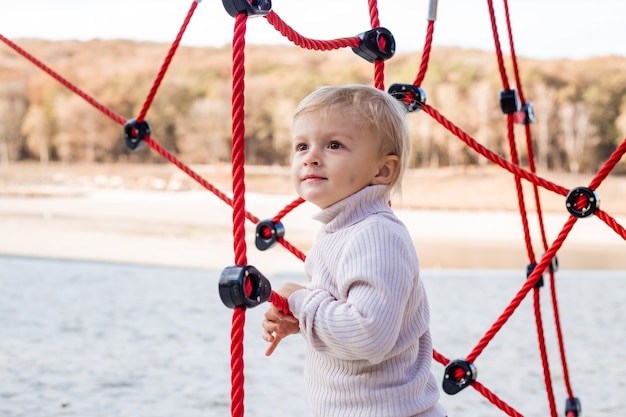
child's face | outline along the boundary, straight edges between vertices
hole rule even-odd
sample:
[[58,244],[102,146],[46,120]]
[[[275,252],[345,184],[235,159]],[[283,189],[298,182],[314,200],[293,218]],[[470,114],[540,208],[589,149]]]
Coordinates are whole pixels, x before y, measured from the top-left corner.
[[340,112],[331,112],[328,116],[322,117],[316,112],[300,114],[294,121],[293,130],[293,146],[294,154],[292,166],[292,177],[297,193],[304,199],[324,209],[344,198],[349,196],[367,186],[375,183],[382,159],[379,155],[378,138],[370,131],[360,128],[352,121]]

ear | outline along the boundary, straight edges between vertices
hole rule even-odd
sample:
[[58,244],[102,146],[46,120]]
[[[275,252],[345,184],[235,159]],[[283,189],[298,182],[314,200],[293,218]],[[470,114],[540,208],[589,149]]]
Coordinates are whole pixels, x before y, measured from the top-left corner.
[[398,155],[387,155],[380,160],[378,172],[372,180],[372,185],[388,185],[394,182],[399,175],[400,167],[400,161]]

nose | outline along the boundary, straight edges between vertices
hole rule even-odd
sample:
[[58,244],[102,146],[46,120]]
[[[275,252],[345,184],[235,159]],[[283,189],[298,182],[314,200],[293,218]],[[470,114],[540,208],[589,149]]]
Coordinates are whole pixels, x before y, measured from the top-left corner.
[[318,166],[321,164],[321,160],[319,152],[315,147],[310,147],[305,156],[303,160],[304,165],[307,166],[311,165]]

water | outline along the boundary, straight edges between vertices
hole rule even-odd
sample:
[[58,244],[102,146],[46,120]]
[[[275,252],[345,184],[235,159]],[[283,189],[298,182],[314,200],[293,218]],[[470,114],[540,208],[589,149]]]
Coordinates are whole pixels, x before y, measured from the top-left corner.
[[[232,311],[223,306],[216,291],[220,271],[140,266],[0,256],[0,417],[74,416],[87,417],[230,416],[230,338]],[[625,388],[626,355],[624,351],[626,272],[559,271],[557,289],[571,379],[575,395],[581,398],[584,417],[614,417],[622,412],[621,398]],[[432,329],[436,349],[451,360],[468,354],[522,286],[526,274],[515,271],[426,271],[422,272],[431,303]],[[524,416],[549,416],[549,411],[538,350],[532,299],[528,297],[476,361],[479,381]],[[300,337],[287,338],[270,359],[263,355],[265,344],[258,335],[263,305],[246,313],[245,338],[245,416],[309,416],[302,379],[304,347]],[[442,393],[442,402],[451,416],[506,416],[471,387],[452,397]],[[565,396],[547,285],[540,294],[558,413],[562,416]],[[285,273],[270,277],[274,286],[285,280],[300,280],[302,275]],[[440,381],[445,368],[436,362],[432,370]]]

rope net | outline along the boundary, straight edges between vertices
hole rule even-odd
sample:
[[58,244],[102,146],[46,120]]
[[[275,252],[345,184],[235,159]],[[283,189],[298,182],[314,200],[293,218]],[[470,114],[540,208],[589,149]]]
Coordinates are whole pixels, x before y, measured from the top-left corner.
[[[473,349],[460,359],[450,359],[434,348],[433,359],[446,367],[442,384],[445,392],[452,395],[471,387],[507,415],[518,416],[522,414],[477,380],[476,361],[526,297],[532,292],[538,343],[550,415],[554,417],[558,415],[546,345],[540,298],[545,276],[549,276],[551,305],[554,315],[563,382],[566,394],[564,413],[565,417],[578,417],[581,412],[581,404],[571,385],[559,315],[555,279],[558,268],[557,254],[578,219],[594,215],[626,240],[626,230],[611,215],[600,209],[595,191],[607,177],[626,152],[626,138],[613,152],[588,185],[569,190],[538,175],[535,166],[530,125],[534,120],[531,103],[526,100],[521,82],[507,0],[503,0],[505,20],[514,84],[510,85],[492,0],[487,1],[501,83],[500,103],[506,122],[510,161],[482,145],[427,103],[421,85],[427,75],[436,19],[436,0],[431,0],[427,18],[427,27],[421,60],[412,83],[391,85],[389,92],[403,102],[409,111],[422,110],[467,146],[494,164],[511,173],[514,179],[528,260],[526,271],[527,279],[498,318],[478,341]],[[315,51],[328,51],[350,47],[355,53],[373,64],[373,85],[380,89],[385,89],[384,73],[386,61],[396,51],[393,35],[380,25],[377,0],[368,0],[371,28],[359,35],[329,40],[317,40],[304,37],[282,20],[271,8],[271,1],[222,0],[226,10],[234,19],[232,53],[232,199],[194,171],[151,137],[150,127],[145,118],[180,44],[186,29],[201,1],[194,0],[166,56],[138,115],[129,120],[103,105],[15,43],[0,34],[0,40],[5,44],[112,120],[124,127],[126,145],[131,149],[147,145],[233,209],[234,266],[225,269],[219,284],[226,276],[227,292],[234,289],[240,293],[234,297],[221,295],[226,305],[233,308],[231,337],[231,413],[233,417],[244,416],[244,378],[243,349],[245,314],[247,309],[267,300],[285,312],[289,311],[287,301],[272,290],[266,278],[252,266],[247,265],[245,231],[246,219],[257,226],[257,248],[265,250],[278,243],[303,262],[306,255],[285,239],[281,219],[304,202],[299,198],[289,203],[271,219],[262,221],[245,209],[245,127],[244,120],[246,25],[249,17],[261,16],[283,36],[296,46]],[[545,230],[539,192],[540,187],[564,197],[570,215],[553,242],[549,243]],[[540,260],[534,255],[539,251],[533,246],[522,180],[531,183],[542,245]],[[528,168],[521,167],[514,124],[524,124],[525,139],[523,143],[528,156]]]

